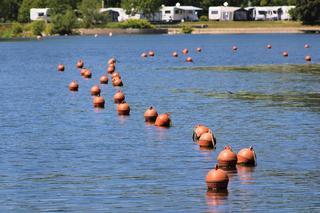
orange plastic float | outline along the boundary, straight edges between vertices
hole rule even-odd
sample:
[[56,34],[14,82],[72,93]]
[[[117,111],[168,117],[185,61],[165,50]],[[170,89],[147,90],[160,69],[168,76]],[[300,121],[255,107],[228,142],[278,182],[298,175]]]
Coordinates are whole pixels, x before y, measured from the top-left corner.
[[186,60],[186,62],[193,62],[193,59],[191,57],[187,57]]
[[150,57],[154,57],[155,56],[155,52],[153,51],[149,51],[149,55]]
[[113,77],[111,78],[120,78],[121,79],[120,73],[118,72],[113,72],[111,76]]
[[197,49],[196,47],[196,51],[200,53],[202,50],[199,46]]
[[118,104],[123,102],[125,100],[125,96],[123,92],[119,90],[119,91],[116,92],[114,96],[114,103],[118,103]]
[[309,44],[305,44],[304,47],[305,48],[309,48],[310,47]]
[[147,53],[145,53],[145,52],[141,54],[141,57],[146,58],[148,56]]
[[197,142],[200,147],[215,148],[216,144],[216,141],[214,136],[212,132],[210,131],[206,133],[204,133],[202,134],[199,139],[198,142]]
[[216,164],[214,168],[207,173],[206,180],[207,189],[210,191],[222,191],[227,190],[228,182],[229,182],[229,178],[226,172],[221,169],[220,170],[217,164]]
[[234,52],[238,50],[238,47],[237,46],[233,46],[232,49]]
[[101,91],[99,87],[100,86],[94,85],[91,89],[91,95],[94,96],[99,96]]
[[172,54],[173,57],[178,57],[178,54],[175,50]]
[[184,48],[182,52],[184,55],[188,54],[189,50],[186,48],[185,49]]
[[267,47],[267,49],[271,49],[272,47],[272,45],[268,44]]
[[119,115],[129,115],[130,113],[130,109],[129,104],[124,101],[122,103],[118,104],[117,108],[118,114]]
[[83,76],[84,76],[84,74],[86,70],[86,68],[85,70],[84,68],[80,70],[80,75]]
[[157,118],[158,114],[155,108],[151,106],[145,111],[144,116],[146,122],[155,122],[156,118]]
[[285,51],[281,54],[285,57],[288,57],[288,53],[289,52]]
[[237,155],[237,164],[248,166],[256,166],[256,155],[254,151],[252,146],[248,147],[250,148],[245,148],[240,150]]
[[114,66],[116,63],[116,59],[113,57],[109,59],[108,62],[109,65],[113,64]]
[[220,152],[217,158],[219,167],[227,169],[234,169],[236,167],[237,161],[237,157],[236,153],[233,152],[231,146],[229,145],[225,147],[223,151]]
[[103,84],[108,84],[108,76],[106,75],[102,75],[100,78],[100,83]]
[[95,96],[93,100],[93,104],[95,108],[104,108],[105,102],[104,98],[100,96]]
[[63,64],[59,64],[58,67],[58,71],[62,72],[66,69],[65,68]]
[[90,70],[86,69],[83,74],[84,77],[87,78],[91,78],[92,76],[92,74]]
[[115,66],[116,65],[113,64],[109,65],[109,66],[107,70],[108,73],[111,74],[115,71]]
[[69,90],[72,91],[78,91],[79,86],[77,82],[74,80],[69,84]]
[[169,113],[164,113],[159,115],[158,115],[155,122],[155,126],[164,127],[170,127],[171,125],[171,121]]
[[306,57],[305,55],[305,59],[307,62],[311,62],[311,56],[307,55]]
[[83,68],[84,64],[83,60],[82,59],[78,60],[78,61],[76,65],[76,67],[80,69]]
[[114,78],[112,80],[113,87],[114,85],[115,87],[118,86],[123,86],[123,84],[122,80],[118,77]]
[[193,141],[196,142],[197,142],[202,134],[207,133],[211,130],[210,129],[204,125],[200,124],[196,125],[193,129]]

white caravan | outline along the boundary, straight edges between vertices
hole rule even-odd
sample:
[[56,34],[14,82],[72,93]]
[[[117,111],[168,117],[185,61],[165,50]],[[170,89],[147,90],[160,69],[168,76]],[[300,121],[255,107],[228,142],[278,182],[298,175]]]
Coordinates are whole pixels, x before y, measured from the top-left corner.
[[30,20],[33,21],[42,20],[46,21],[50,21],[50,16],[49,12],[50,8],[31,8],[30,11]]
[[222,6],[219,6],[215,7],[209,7],[209,12],[208,16],[209,20],[224,21],[232,21],[234,18],[234,11],[235,11],[241,8],[239,7],[234,7]]
[[191,6],[182,6],[178,3],[177,2],[176,6],[165,6],[163,5],[160,9],[162,15],[161,18],[162,21],[170,22],[173,21],[198,21],[198,15],[197,11],[202,10],[202,9],[197,7]]

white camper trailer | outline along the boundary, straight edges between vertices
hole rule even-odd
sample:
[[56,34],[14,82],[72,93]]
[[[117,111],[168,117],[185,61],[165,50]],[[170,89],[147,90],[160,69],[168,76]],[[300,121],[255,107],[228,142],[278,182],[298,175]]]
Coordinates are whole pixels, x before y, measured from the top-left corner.
[[209,7],[209,12],[208,16],[209,20],[224,21],[232,21],[234,18],[234,11],[235,11],[241,8],[239,7],[234,7],[222,6],[219,6],[215,7]]
[[33,21],[42,20],[46,21],[50,21],[50,16],[49,12],[50,8],[31,8],[30,11],[30,20]]
[[295,6],[281,6],[281,20],[291,20],[292,18],[289,13],[290,10],[295,8]]
[[99,12],[102,13],[109,13],[111,15],[112,21],[116,22],[120,22],[125,21],[129,19],[140,19],[141,17],[141,15],[139,14],[131,15],[126,14],[126,11],[124,9],[120,8],[101,8]]
[[178,3],[177,2],[176,6],[164,6],[164,4],[161,8],[162,18],[161,16],[162,21],[170,22],[173,21],[186,21],[184,20],[193,21],[198,21],[198,15],[197,11],[202,10],[202,9],[197,7],[191,6],[182,6]]
[[281,6],[271,6],[267,7],[250,7],[246,8],[251,14],[252,20],[280,20],[281,18]]

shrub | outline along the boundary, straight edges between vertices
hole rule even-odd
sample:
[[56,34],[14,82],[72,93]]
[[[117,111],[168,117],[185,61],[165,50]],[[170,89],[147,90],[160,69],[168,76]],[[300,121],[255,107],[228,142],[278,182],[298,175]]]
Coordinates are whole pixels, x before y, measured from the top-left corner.
[[16,22],[15,21],[12,25],[11,29],[13,34],[16,35],[18,35],[22,33],[23,32],[23,28],[21,24]]
[[192,32],[193,30],[194,29],[188,26],[184,26],[186,25],[182,26],[182,30],[181,28],[182,33],[187,34],[193,33]]
[[200,21],[208,21],[208,17],[209,16],[204,15],[200,16]]
[[35,21],[33,22],[32,22],[31,26],[31,30],[34,36],[35,35],[42,35],[42,33],[45,29],[45,22],[43,21]]
[[72,10],[68,10],[65,14],[57,14],[53,16],[51,21],[52,23],[52,32],[55,33],[62,35],[66,34],[70,34],[72,33],[72,29],[76,27],[77,23],[77,19],[73,11]]
[[126,28],[143,29],[154,29],[155,27],[155,26],[151,24],[148,20],[144,19],[129,19],[123,22],[119,23],[119,27],[121,28],[128,29]]

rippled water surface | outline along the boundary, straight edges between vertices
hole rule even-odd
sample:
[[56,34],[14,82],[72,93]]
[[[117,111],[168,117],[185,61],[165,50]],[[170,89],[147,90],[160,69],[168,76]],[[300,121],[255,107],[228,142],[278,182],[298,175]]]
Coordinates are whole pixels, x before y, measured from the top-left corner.
[[[320,212],[320,162],[319,152],[320,144],[320,68],[320,39],[319,35],[285,35],[227,35],[173,36],[160,35],[148,36],[78,37],[61,37],[34,41],[4,42],[0,43],[0,193],[0,212],[231,212]],[[229,143],[235,151],[253,145],[258,157],[257,168],[238,167],[237,171],[230,174],[230,181],[227,194],[217,194],[207,193],[204,179],[209,169],[214,167],[218,153]],[[106,100],[106,109],[94,110],[89,92],[91,86],[98,83],[99,77],[106,72],[106,62],[112,55],[118,59],[117,69],[121,72],[125,86],[123,88],[132,113],[129,117],[118,117],[112,99],[115,89],[110,84],[102,87],[102,93]],[[218,141],[217,150],[201,150],[192,141],[192,127],[199,123],[207,124],[214,132]],[[152,104],[160,112],[170,112],[174,126],[166,130],[144,124],[143,113]],[[92,80],[84,80],[74,66],[79,57],[84,60],[87,67],[93,70]],[[182,56],[175,58],[171,57],[172,51],[180,51],[188,47],[195,63],[187,64]],[[77,80],[80,86],[78,94],[69,92],[68,85],[72,80]],[[157,55],[153,58],[142,59],[139,54],[152,49]],[[66,69],[64,73],[57,73],[56,68],[58,63],[65,63]],[[312,64],[306,65],[304,59],[307,54],[312,55]],[[284,49],[290,53],[288,58],[281,57]],[[194,53],[197,46],[204,48],[202,53]],[[235,54],[230,50],[236,44],[239,49]],[[274,46],[270,51],[264,47],[269,43]],[[302,48],[307,42],[312,48]]]

